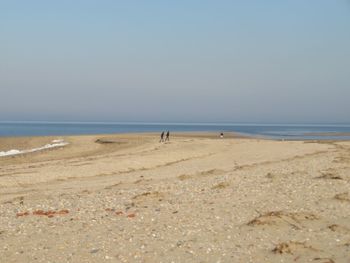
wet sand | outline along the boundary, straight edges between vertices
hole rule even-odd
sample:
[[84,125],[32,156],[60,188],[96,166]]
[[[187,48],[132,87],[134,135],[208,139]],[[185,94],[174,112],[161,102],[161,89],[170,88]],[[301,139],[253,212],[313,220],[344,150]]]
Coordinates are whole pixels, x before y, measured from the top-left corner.
[[14,138],[0,138],[0,150],[36,148],[56,139],[63,139],[71,144],[67,146],[24,155],[0,158],[0,262],[320,262],[350,262],[350,142],[331,141],[317,142],[259,140],[250,138],[239,138],[233,134],[220,140],[216,134],[203,133],[196,134],[175,134],[168,143],[159,143],[157,134],[94,135],[89,136]]

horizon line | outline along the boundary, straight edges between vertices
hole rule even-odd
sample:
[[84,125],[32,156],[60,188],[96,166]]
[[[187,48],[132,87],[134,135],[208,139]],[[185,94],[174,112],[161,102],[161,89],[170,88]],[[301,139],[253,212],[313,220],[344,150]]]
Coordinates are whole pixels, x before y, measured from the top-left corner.
[[113,125],[117,124],[124,125],[180,125],[185,125],[206,126],[204,125],[213,126],[237,126],[241,125],[254,126],[311,126],[343,126],[347,127],[350,126],[350,123],[343,122],[335,123],[316,123],[318,122],[313,123],[309,122],[310,123],[286,122],[234,122],[230,121],[210,122],[170,122],[152,121],[146,122],[148,121],[129,121],[131,122],[125,121],[41,121],[33,120],[19,121],[3,120],[5,121],[0,120],[0,124],[27,124],[25,123],[32,124],[88,124],[86,125],[92,124]]

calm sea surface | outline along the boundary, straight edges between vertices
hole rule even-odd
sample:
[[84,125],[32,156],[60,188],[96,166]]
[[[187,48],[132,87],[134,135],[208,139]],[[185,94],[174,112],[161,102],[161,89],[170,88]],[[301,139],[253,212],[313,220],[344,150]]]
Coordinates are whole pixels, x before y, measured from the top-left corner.
[[71,123],[17,122],[0,122],[0,136],[26,136],[65,135],[100,134],[127,133],[154,132],[159,132],[169,130],[172,132],[187,131],[201,131],[224,132],[235,132],[247,135],[279,139],[327,139],[350,140],[350,136],[318,136],[319,133],[350,133],[350,125],[265,125],[243,124],[165,124],[123,123]]

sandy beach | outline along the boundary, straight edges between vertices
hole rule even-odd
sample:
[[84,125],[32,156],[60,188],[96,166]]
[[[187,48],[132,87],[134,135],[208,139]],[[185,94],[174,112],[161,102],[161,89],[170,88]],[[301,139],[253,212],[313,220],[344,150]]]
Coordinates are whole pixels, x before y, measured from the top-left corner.
[[135,134],[17,138],[0,138],[0,151],[40,147],[57,139],[67,141],[69,145],[28,154],[0,157],[0,262],[186,262],[285,262],[350,263],[350,141],[277,141],[238,137],[234,133],[221,139],[215,134],[180,133],[171,136],[171,142],[159,143],[158,134]]

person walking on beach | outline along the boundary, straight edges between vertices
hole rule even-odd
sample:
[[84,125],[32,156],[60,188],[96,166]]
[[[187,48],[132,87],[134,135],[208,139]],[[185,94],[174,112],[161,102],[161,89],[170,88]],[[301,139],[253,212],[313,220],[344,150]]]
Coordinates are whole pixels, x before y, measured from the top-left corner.
[[164,142],[164,130],[161,134],[160,139],[159,143],[160,142]]
[[167,132],[165,141],[170,141],[169,135],[170,137],[170,132],[168,130]]

